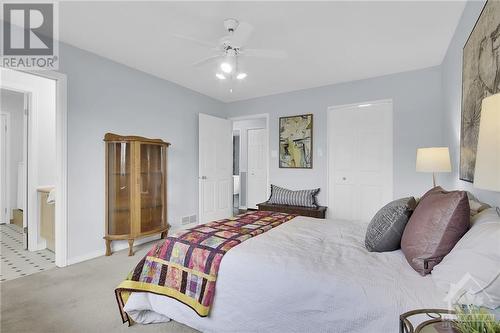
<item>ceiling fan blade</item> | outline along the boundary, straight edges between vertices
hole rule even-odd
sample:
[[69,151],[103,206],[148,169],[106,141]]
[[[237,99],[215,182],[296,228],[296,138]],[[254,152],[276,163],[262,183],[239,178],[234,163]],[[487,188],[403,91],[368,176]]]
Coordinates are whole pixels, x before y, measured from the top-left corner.
[[287,52],[283,50],[261,49],[244,49],[240,52],[242,56],[251,57],[269,58],[276,59],[284,59],[288,57],[288,56]]
[[217,59],[221,58],[221,55],[214,55],[209,57],[208,57],[196,62],[192,64],[195,67],[199,67],[208,64],[217,60]]
[[171,34],[173,37],[187,41],[197,44],[201,46],[206,47],[213,49],[217,49],[217,45],[215,43],[204,41],[191,37],[173,33],[175,34]]
[[251,35],[254,29],[253,26],[248,23],[244,22],[239,22],[238,26],[231,36],[231,46],[234,48],[239,48],[244,46]]

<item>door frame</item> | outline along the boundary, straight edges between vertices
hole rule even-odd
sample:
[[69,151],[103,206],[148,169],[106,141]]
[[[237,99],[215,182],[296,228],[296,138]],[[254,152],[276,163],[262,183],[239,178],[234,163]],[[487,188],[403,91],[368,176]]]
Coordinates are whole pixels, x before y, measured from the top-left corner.
[[[10,208],[11,197],[10,199],[11,188],[10,173],[11,173],[10,166],[10,161],[11,157],[10,153],[10,140],[11,142],[10,134],[11,130],[10,128],[11,123],[10,114],[4,111],[0,111],[0,116],[5,116],[6,125],[7,129],[5,137],[5,168],[0,163],[0,182],[1,180],[1,174],[5,173],[5,185],[2,189],[5,193],[5,195],[0,194],[0,213],[2,217],[2,224],[10,224],[10,220],[12,219],[12,212]],[[6,221],[3,221],[3,217],[7,219]],[[0,135],[0,143],[2,142]],[[4,211],[7,210],[7,213]]]
[[[269,113],[261,113],[263,114],[244,115],[246,116],[229,117],[228,119],[232,121],[249,120],[256,119],[265,118],[266,124],[265,132],[266,134],[265,145],[266,165],[267,163],[266,169],[266,173],[267,185],[266,194],[268,198],[270,195],[270,158],[269,154],[270,150],[270,138]],[[246,197],[248,201],[248,173],[247,171],[246,188]],[[241,162],[240,164],[240,185],[241,183]],[[240,189],[240,207],[241,205],[241,187]],[[243,206],[239,208],[246,209],[248,205]],[[241,161],[241,148],[240,150],[240,163]],[[240,149],[241,147],[241,138],[240,140]],[[247,153],[248,155],[248,148]],[[247,144],[248,147],[248,141]]]
[[[47,71],[16,71],[19,72],[54,80],[56,85],[56,124],[55,128],[56,132],[56,172],[55,195],[56,199],[55,212],[55,264],[59,267],[63,267],[67,266],[68,245],[68,211],[67,188],[67,76],[60,72],[45,70]],[[28,117],[28,133],[23,134],[28,136],[27,144],[28,148],[26,163],[26,167],[28,171],[27,193],[31,193],[36,192],[37,186],[32,180],[34,175],[33,170],[38,170],[37,161],[34,157],[32,148],[36,142],[36,137],[30,134],[36,126],[36,118],[37,114],[36,110],[30,110]],[[8,81],[2,76],[1,87],[11,90],[17,91],[28,95],[29,105],[36,96],[29,85],[21,84],[16,82]],[[35,219],[29,219],[38,222],[38,218],[36,213],[38,210],[38,202],[33,202],[26,200],[27,205],[26,209],[25,216],[35,213]],[[30,252],[38,250],[37,237],[30,237],[28,244]],[[14,71],[16,70],[1,68],[0,71]]]
[[[388,98],[390,99],[385,99],[353,103],[347,104],[335,105],[327,107],[327,127],[330,122],[332,117],[333,117],[332,113],[336,110],[340,109],[357,107],[361,108],[364,106],[368,106],[386,104],[390,103],[392,106],[392,150],[393,152],[391,157],[392,159],[391,163],[392,167],[391,174],[392,174],[390,188],[391,186],[392,193],[394,193],[394,103],[392,98]],[[332,183],[333,177],[331,169],[333,156],[329,155],[330,149],[330,143],[333,135],[332,131],[327,131],[327,136],[326,149],[328,157],[327,160],[327,196],[326,201],[331,208],[334,206],[330,204],[333,197],[332,190],[333,192]],[[327,212],[327,218],[331,218],[333,213],[330,208]]]

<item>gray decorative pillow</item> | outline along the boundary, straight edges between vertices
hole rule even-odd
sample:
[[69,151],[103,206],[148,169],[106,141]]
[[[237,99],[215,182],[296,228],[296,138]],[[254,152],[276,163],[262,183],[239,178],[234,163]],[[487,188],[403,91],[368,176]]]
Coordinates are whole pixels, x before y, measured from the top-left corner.
[[321,189],[303,190],[298,190],[296,191],[283,188],[275,185],[271,185],[271,194],[268,203],[273,204],[284,205],[299,206],[304,207],[317,208],[318,206],[316,202],[316,196]]
[[396,200],[391,202],[379,210],[373,218],[368,226],[365,239],[365,247],[371,252],[380,252],[393,251],[399,249],[403,232],[407,223],[417,204],[414,197],[409,197]]

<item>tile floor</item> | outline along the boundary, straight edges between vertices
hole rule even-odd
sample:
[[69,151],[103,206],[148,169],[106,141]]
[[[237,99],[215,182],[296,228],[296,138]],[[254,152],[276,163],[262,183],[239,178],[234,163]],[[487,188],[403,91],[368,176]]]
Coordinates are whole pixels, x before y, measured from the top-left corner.
[[56,267],[55,264],[54,253],[46,249],[41,251],[31,252],[23,249],[23,236],[21,228],[13,224],[0,224],[0,282],[10,280]]

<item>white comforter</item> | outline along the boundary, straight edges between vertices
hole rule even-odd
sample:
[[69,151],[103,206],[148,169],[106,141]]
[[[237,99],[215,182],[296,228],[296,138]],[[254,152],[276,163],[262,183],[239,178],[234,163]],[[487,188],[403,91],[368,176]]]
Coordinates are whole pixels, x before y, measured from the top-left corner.
[[412,309],[426,307],[441,307],[446,306],[430,277],[421,277],[408,265],[401,251],[382,253],[369,253],[364,246],[365,224],[334,220],[326,220],[298,217],[291,221],[246,241],[232,249],[224,256],[219,270],[214,302],[209,317],[201,318],[189,307],[173,299],[149,293],[133,293],[124,309],[137,323],[148,323],[166,321],[170,318],[204,332],[385,332],[398,332],[399,314]]

